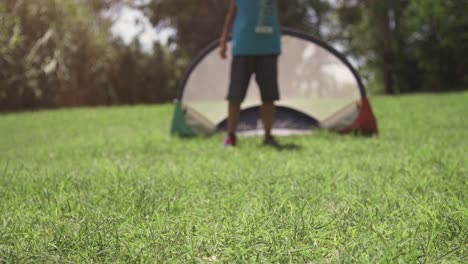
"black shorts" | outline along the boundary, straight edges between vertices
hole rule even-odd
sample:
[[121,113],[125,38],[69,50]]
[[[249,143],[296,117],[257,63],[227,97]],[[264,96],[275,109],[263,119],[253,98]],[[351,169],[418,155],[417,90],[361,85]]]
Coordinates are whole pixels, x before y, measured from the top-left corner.
[[271,102],[279,100],[278,74],[278,55],[257,55],[255,56],[234,56],[232,60],[229,90],[227,100],[231,102],[242,102],[245,98],[252,74],[255,74],[256,81],[260,89],[261,97],[263,102]]

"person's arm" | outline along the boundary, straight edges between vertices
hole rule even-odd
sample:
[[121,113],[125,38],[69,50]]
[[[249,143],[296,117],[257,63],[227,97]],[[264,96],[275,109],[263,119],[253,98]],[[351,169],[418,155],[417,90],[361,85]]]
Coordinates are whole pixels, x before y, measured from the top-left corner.
[[220,42],[220,55],[223,59],[227,58],[227,43],[229,36],[231,32],[234,21],[237,11],[236,1],[235,0],[231,0],[229,11],[226,18]]

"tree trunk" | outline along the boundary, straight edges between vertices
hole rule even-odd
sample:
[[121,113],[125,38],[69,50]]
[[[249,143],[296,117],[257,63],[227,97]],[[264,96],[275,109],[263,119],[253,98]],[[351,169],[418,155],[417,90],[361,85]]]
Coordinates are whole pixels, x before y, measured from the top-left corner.
[[388,8],[385,12],[385,20],[383,26],[384,35],[383,52],[383,63],[385,90],[386,94],[395,94],[396,92],[394,85],[394,48],[393,46],[394,38],[391,25],[393,23],[392,18],[393,20],[391,13],[393,12],[392,8]]

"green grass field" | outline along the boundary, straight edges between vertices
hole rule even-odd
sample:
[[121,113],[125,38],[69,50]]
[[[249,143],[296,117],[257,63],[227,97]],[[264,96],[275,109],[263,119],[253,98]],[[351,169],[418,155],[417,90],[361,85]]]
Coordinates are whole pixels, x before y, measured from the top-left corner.
[[372,100],[381,131],[380,137],[364,138],[320,132],[313,135],[281,138],[281,143],[299,146],[293,150],[279,151],[261,146],[261,137],[241,138],[239,149],[224,150],[221,146],[223,135],[189,140],[170,137],[168,133],[172,112],[171,105],[112,108],[79,109],[0,115],[0,263],[33,262],[48,263],[63,262],[147,262],[301,263],[468,263],[468,92],[442,95],[419,95],[403,97],[379,97]]

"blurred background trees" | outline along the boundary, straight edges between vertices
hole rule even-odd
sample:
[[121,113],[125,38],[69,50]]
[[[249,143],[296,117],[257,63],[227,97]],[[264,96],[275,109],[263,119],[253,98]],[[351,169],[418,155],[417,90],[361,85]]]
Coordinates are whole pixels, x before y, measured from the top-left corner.
[[467,51],[466,47],[468,39],[468,18],[462,14],[468,9],[468,1],[458,0],[443,1],[439,0],[358,0],[352,1],[342,0],[338,13],[342,28],[346,29],[344,34],[350,39],[348,47],[352,54],[364,60],[363,70],[372,76],[370,85],[374,90],[391,94],[427,91],[443,91],[468,89],[468,82]]
[[7,0],[0,3],[0,110],[15,110],[71,106],[129,104],[164,102],[173,97],[176,84],[175,67],[171,58],[172,51],[156,42],[153,53],[145,53],[137,41],[127,45],[110,34],[111,20],[106,18],[102,12],[119,1],[51,0],[32,1],[26,0]]
[[[179,79],[192,58],[204,47],[219,36],[228,6],[228,0],[150,0],[146,1],[118,0],[3,0],[0,4],[0,111],[75,106],[154,103],[167,102],[175,98]],[[350,57],[365,77],[368,87],[375,93],[394,94],[425,91],[436,92],[468,89],[468,52],[465,47],[468,42],[468,18],[464,13],[468,8],[468,1],[462,0],[333,0],[281,0],[281,21],[284,26],[300,29],[329,42]],[[125,43],[110,32],[114,21],[106,13],[112,12],[112,8],[119,5],[132,6],[142,11],[159,32],[169,29],[172,33],[167,43],[155,42],[151,51],[145,50],[136,38],[132,43]]]
[[108,47],[106,25],[97,18],[87,5],[80,4],[75,1],[56,1],[52,0],[36,1],[16,1],[8,0],[0,4],[1,21],[0,56],[0,89],[2,97],[1,108],[16,109],[59,106],[64,105],[71,106],[87,104],[102,103],[107,94],[109,86],[106,74],[116,57],[112,49]]

